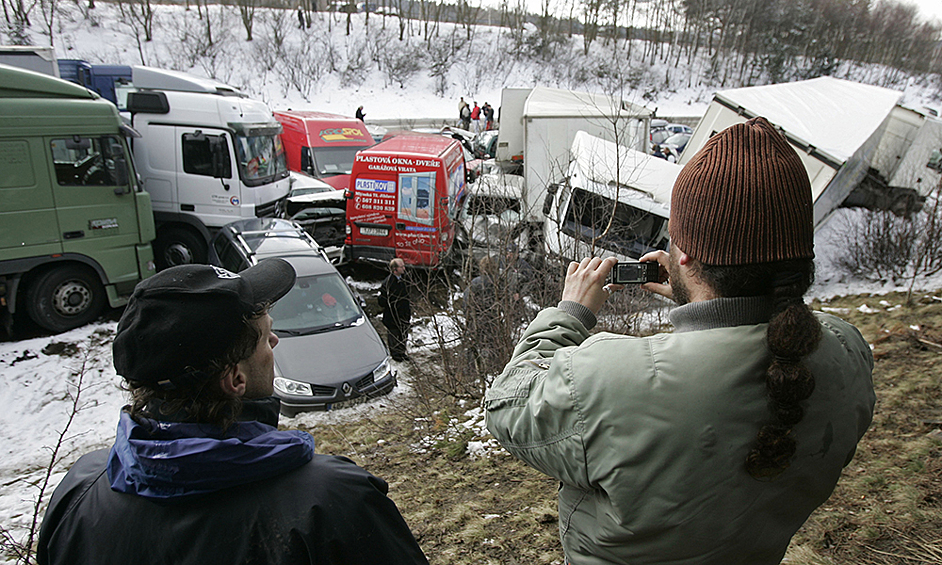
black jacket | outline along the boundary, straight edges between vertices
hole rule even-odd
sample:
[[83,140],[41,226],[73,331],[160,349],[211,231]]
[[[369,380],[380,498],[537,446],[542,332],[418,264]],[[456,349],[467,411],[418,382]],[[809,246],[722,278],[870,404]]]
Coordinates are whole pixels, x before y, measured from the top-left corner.
[[411,318],[411,304],[409,298],[409,290],[408,285],[404,279],[399,278],[391,274],[382,282],[380,291],[379,304],[383,312],[383,323],[388,327],[392,324],[397,324],[408,323]]
[[106,471],[108,449],[88,453],[78,460],[53,494],[42,525],[36,559],[40,565],[77,564],[101,565],[114,564],[208,565],[265,564],[428,564],[422,552],[394,503],[386,495],[389,486],[346,458],[315,454],[311,462],[275,477],[173,502],[155,502],[144,497],[112,491]]

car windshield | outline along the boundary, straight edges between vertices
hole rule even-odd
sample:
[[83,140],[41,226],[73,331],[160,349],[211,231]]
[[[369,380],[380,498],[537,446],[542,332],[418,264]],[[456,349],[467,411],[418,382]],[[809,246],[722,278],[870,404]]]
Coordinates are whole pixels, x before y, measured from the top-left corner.
[[370,146],[367,143],[362,146],[353,146],[321,148],[313,148],[314,158],[317,176],[322,176],[344,174],[351,174],[356,153],[361,150]]
[[683,146],[687,142],[691,136],[691,134],[685,133],[678,133],[673,135],[672,135],[665,140],[663,144],[671,145],[677,147]]
[[332,273],[323,275],[299,277],[291,290],[272,307],[269,313],[273,321],[272,330],[278,335],[305,335],[359,325],[364,322],[364,317],[350,290],[339,274]]
[[253,136],[235,135],[235,142],[240,168],[240,175],[247,185],[253,186],[279,178],[287,175],[287,167],[285,154],[280,135],[265,135]]

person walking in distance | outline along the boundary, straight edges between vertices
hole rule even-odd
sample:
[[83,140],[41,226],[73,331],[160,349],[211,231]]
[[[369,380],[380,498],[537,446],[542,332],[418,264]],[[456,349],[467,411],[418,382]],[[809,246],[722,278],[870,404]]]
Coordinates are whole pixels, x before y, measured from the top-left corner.
[[642,337],[590,332],[609,293],[622,287],[604,284],[617,259],[596,257],[569,264],[559,306],[542,310],[525,331],[506,367],[486,393],[487,428],[512,454],[561,482],[558,495],[561,540],[567,564],[618,564],[779,565],[794,534],[814,510],[828,499],[872,419],[874,402],[871,348],[855,327],[832,315],[811,311],[802,299],[813,280],[814,235],[812,194],[808,173],[786,138],[760,116],[715,134],[681,171],[673,187],[670,211],[670,250],[643,254],[641,262],[657,262],[661,280],[641,286],[678,303],[669,316],[675,331]]
[[163,270],[137,285],[119,322],[112,347],[116,372],[125,380],[131,403],[121,411],[114,446],[82,455],[55,490],[44,517],[38,541],[38,565],[250,565],[322,565],[390,563],[424,565],[428,563],[388,493],[388,485],[344,457],[315,454],[313,436],[301,430],[278,430],[279,400],[274,395],[274,348],[279,344],[268,309],[291,289],[297,277],[291,265],[282,259],[266,259],[238,274],[210,265],[184,265]]
[[361,121],[365,121],[365,119],[364,106],[360,105],[356,111],[355,116],[355,118]]
[[401,361],[409,359],[406,352],[407,339],[411,318],[411,303],[409,297],[409,285],[403,278],[406,269],[404,261],[399,258],[395,258],[390,261],[389,266],[390,273],[381,284],[379,302],[383,315],[382,321],[387,330],[387,343],[393,360]]

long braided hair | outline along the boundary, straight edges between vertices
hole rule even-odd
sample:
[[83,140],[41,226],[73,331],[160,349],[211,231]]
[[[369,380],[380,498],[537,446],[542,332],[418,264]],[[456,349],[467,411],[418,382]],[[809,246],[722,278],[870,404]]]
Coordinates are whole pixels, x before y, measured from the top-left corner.
[[803,359],[815,350],[821,338],[820,326],[802,298],[814,280],[814,265],[811,259],[733,266],[719,266],[700,263],[696,268],[698,276],[723,297],[770,296],[774,305],[767,332],[768,346],[773,358],[766,372],[767,396],[772,417],[760,429],[745,462],[746,471],[755,479],[772,479],[787,469],[798,447],[791,430],[803,419],[804,409],[801,403],[812,395],[815,385],[814,377],[803,363]]

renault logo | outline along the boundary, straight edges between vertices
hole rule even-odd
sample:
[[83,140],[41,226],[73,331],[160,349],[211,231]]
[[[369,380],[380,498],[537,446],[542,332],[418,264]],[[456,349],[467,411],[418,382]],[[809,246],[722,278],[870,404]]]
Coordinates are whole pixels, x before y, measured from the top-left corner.
[[353,388],[350,384],[346,382],[342,384],[341,388],[343,392],[346,396],[350,396],[352,392]]

